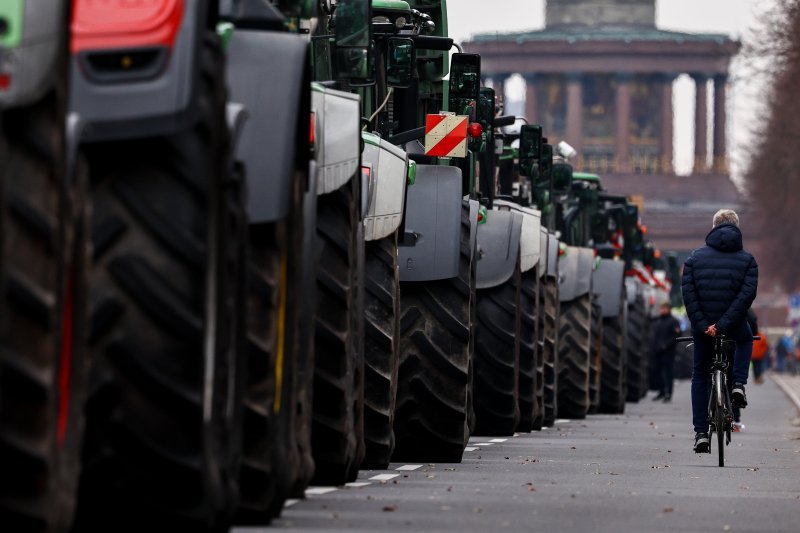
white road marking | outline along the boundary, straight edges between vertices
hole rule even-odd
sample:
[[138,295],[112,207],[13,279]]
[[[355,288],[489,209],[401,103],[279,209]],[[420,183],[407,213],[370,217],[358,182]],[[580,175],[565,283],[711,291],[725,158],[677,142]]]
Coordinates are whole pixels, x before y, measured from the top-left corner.
[[399,474],[379,474],[369,478],[370,480],[377,481],[386,481],[390,480],[399,476]]
[[558,419],[556,420],[555,420],[554,424],[561,424],[569,422],[569,420],[567,419]]
[[369,482],[349,482],[351,483],[346,483],[345,487],[352,488],[361,488],[372,484]]
[[491,442],[477,442],[476,445],[481,446],[490,446],[494,444]]
[[488,442],[495,443],[500,443],[505,442],[509,439],[503,438],[496,438],[494,439],[490,439],[490,441]]
[[403,465],[399,467],[398,467],[394,470],[401,471],[412,471],[420,468],[424,465],[418,464],[410,464],[406,465]]
[[284,503],[284,507],[287,508],[292,506],[296,504],[300,500],[296,499],[286,499]]
[[467,446],[466,448],[465,446],[465,451],[466,451],[470,452],[475,451],[480,449],[476,446]]
[[329,493],[337,490],[337,487],[310,487],[305,490],[305,494],[307,497],[311,495],[321,495]]

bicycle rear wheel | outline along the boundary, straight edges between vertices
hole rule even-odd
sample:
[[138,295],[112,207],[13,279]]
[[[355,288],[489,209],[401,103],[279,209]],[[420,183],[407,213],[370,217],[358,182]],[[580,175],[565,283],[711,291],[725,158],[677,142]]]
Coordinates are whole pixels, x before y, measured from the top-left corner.
[[714,387],[713,391],[714,397],[713,405],[714,411],[714,425],[717,433],[718,463],[718,467],[724,467],[725,431],[724,394],[723,390],[724,384],[724,378],[720,370],[715,371],[713,385]]

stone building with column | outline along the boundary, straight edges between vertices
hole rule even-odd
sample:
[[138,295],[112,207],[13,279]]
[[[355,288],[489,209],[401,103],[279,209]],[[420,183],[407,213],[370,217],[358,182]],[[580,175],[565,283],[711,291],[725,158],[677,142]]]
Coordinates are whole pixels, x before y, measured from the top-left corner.
[[[543,30],[478,35],[464,45],[465,51],[482,54],[482,74],[503,95],[505,80],[517,73],[525,79],[525,116],[530,123],[542,124],[550,141],[564,140],[577,149],[576,168],[601,174],[609,191],[644,197],[644,214],[658,246],[684,252],[698,245],[710,225],[709,210],[726,201],[725,207],[739,207],[740,198],[728,176],[726,126],[726,116],[729,64],[741,45],[725,35],[685,33],[659,29],[655,22],[655,0],[546,0],[546,25]],[[687,178],[674,175],[673,137],[674,133],[673,81],[681,74],[689,74],[696,84],[693,175]],[[704,180],[687,186],[686,180]]]

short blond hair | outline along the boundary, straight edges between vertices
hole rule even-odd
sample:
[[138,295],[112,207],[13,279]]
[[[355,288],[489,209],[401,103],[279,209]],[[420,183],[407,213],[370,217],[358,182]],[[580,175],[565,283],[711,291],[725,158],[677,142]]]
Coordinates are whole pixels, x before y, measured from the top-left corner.
[[713,218],[712,227],[715,227],[722,224],[732,224],[738,227],[739,225],[739,218],[735,211],[728,209],[721,209],[716,212]]

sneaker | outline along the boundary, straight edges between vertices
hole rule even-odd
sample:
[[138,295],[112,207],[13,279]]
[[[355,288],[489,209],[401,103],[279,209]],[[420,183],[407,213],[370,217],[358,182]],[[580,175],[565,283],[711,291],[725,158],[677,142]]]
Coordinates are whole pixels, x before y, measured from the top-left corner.
[[744,384],[740,383],[735,383],[732,390],[731,395],[731,400],[734,407],[745,408],[747,405],[747,403]]
[[745,429],[745,425],[743,423],[739,422],[733,422],[732,425],[732,431],[735,432],[740,432],[744,430]]
[[710,453],[710,441],[708,433],[700,433],[696,433],[694,449],[695,453]]
[[667,395],[663,398],[663,402],[666,403],[670,403],[671,401],[671,395]]
[[654,397],[653,396],[652,401],[658,401],[664,399],[664,394],[660,393]]

